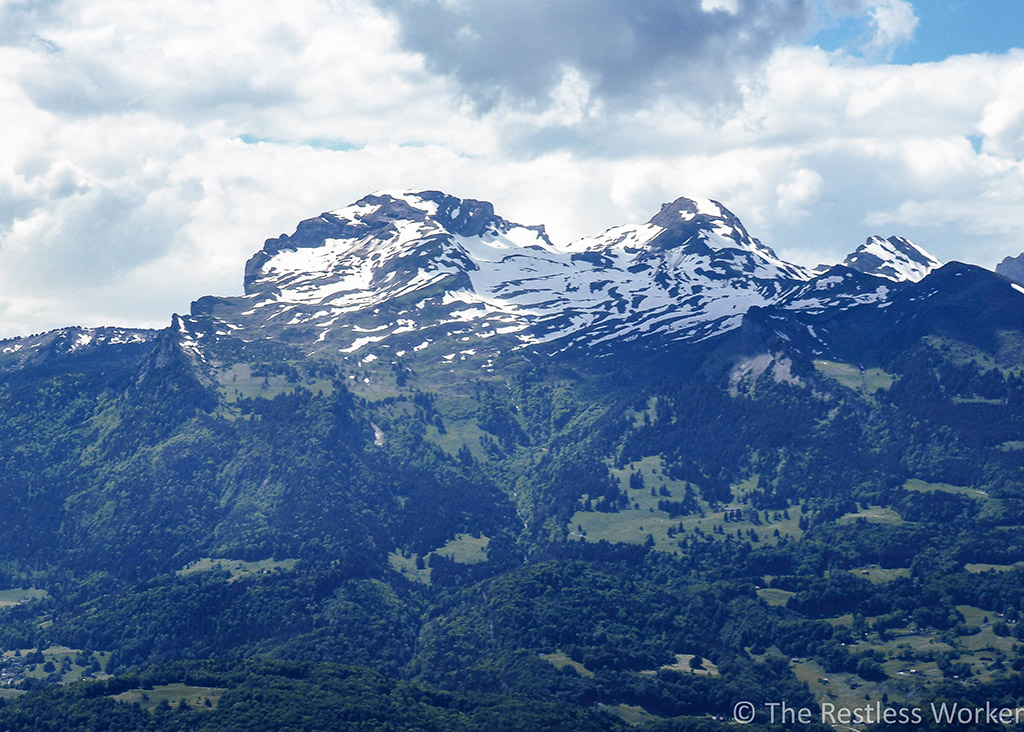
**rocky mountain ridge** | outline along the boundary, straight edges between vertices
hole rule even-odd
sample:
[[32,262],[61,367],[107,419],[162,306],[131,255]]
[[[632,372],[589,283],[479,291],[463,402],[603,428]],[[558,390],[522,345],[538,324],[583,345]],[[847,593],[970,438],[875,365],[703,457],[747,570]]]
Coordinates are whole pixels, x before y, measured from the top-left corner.
[[245,295],[238,298],[202,298],[193,304],[191,320],[204,320],[220,333],[243,331],[310,347],[366,356],[387,350],[400,358],[444,343],[442,358],[489,357],[518,347],[550,352],[581,348],[599,349],[618,342],[702,341],[737,328],[752,307],[780,307],[798,311],[883,305],[894,289],[921,278],[939,262],[905,239],[871,240],[841,267],[820,274],[785,261],[747,232],[740,220],[719,202],[681,198],[667,204],[645,224],[619,226],[562,246],[552,243],[541,226],[522,226],[499,217],[490,203],[458,198],[436,191],[372,193],[352,205],[300,223],[294,234],[269,240],[246,264]]
[[[792,323],[800,323],[798,342],[815,354],[836,346],[827,324],[847,311],[883,310],[898,302],[916,302],[914,294],[942,264],[905,237],[871,237],[838,265],[811,269],[787,262],[749,233],[733,213],[716,201],[681,198],[666,205],[645,224],[621,225],[562,246],[552,242],[542,226],[522,226],[496,215],[492,204],[429,190],[372,193],[351,205],[301,222],[293,234],[271,239],[245,264],[245,294],[239,297],[206,296],[192,303],[191,313],[173,321],[186,351],[202,359],[202,339],[270,340],[302,348],[307,354],[322,353],[363,360],[426,357],[436,362],[469,360],[487,365],[499,354],[524,349],[547,354],[571,350],[602,353],[622,344],[656,347],[669,342],[701,342],[739,329],[746,318],[764,309],[772,322],[789,322],[778,331],[792,340]],[[24,363],[37,354],[152,340],[156,332],[126,329],[69,329],[0,343],[0,354],[9,365]]]

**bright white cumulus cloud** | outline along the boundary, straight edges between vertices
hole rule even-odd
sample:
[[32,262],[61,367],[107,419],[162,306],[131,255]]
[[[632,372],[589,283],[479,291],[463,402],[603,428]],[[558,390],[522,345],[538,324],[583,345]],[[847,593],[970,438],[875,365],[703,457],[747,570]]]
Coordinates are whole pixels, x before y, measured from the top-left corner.
[[[880,63],[887,47],[912,37],[916,16],[906,0],[777,0],[770,20],[752,0],[680,0],[665,18],[672,24],[706,23],[712,36],[686,52],[640,12],[647,4],[602,0],[598,8],[611,27],[582,24],[583,1],[548,3],[548,13],[522,18],[499,51],[506,65],[485,68],[470,62],[501,28],[480,13],[492,4],[471,0],[429,2],[459,21],[441,48],[408,34],[415,4],[365,0],[255,0],[243,7],[222,0],[142,3],[117,0],[0,0],[0,338],[72,324],[162,326],[202,294],[238,294],[244,261],[269,237],[292,231],[297,221],[346,204],[377,188],[434,188],[493,201],[500,215],[526,224],[545,223],[554,238],[566,241],[615,224],[648,219],[664,201],[683,195],[718,198],[779,253],[806,264],[839,260],[872,233],[906,235],[940,256],[988,265],[1024,249],[1024,53],[980,54],[909,66]],[[823,51],[800,44],[828,12],[860,16],[879,54]],[[728,63],[714,63],[732,49],[742,51]]]
[[870,11],[875,31],[869,45],[873,50],[880,51],[893,48],[897,44],[910,40],[918,23],[918,19],[911,4],[905,0],[881,0],[872,4]]

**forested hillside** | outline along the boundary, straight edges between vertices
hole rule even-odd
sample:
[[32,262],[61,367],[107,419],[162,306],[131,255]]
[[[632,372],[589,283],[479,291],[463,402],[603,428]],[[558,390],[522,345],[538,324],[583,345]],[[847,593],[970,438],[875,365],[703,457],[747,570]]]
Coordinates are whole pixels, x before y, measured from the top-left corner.
[[[921,703],[934,696],[1018,699],[1024,547],[1022,337],[1018,330],[993,333],[989,350],[937,331],[905,343],[882,362],[842,362],[786,349],[749,353],[750,332],[707,344],[594,359],[578,354],[540,360],[512,354],[492,368],[397,359],[392,363],[306,357],[292,347],[224,339],[197,359],[172,328],[150,342],[58,357],[3,373],[0,389],[2,477],[0,619],[2,726],[13,729],[56,729],[67,714],[108,721],[112,729],[229,729],[294,714],[296,728],[318,729],[317,714],[352,714],[367,728],[499,729],[532,714],[531,729],[610,729],[628,722],[652,729],[710,729],[740,701]],[[314,689],[324,706],[288,711]]]

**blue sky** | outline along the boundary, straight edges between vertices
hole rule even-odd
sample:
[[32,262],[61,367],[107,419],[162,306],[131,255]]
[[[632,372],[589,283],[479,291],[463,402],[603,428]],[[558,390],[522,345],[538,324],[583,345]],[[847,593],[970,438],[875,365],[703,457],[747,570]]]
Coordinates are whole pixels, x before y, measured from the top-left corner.
[[1021,48],[1024,32],[1024,4],[1017,0],[959,0],[954,2],[917,3],[915,9],[921,19],[914,39],[897,49],[893,59],[898,63],[910,63],[922,61],[939,61],[949,56],[972,53],[1002,53],[1012,48]]
[[622,223],[647,221],[665,202],[683,195],[719,199],[779,255],[802,264],[839,261],[872,234],[907,236],[939,257],[991,266],[1024,248],[1024,5],[1020,0],[953,2],[912,0],[444,0],[250,0],[243,13],[231,0],[0,0],[0,336],[5,337],[73,324],[161,327],[200,296],[240,294],[244,262],[268,238],[293,231],[298,221],[345,205],[376,189],[428,188],[493,202],[499,215],[522,224],[542,224],[561,243]]
[[[912,6],[918,22],[911,38],[892,49],[891,62],[899,64],[940,61],[950,56],[983,53],[1002,53],[1012,48],[1020,48],[1024,42],[1024,3],[1019,0],[963,0],[937,1],[915,2]],[[837,20],[813,36],[809,42],[828,50],[856,49],[871,32],[863,16],[848,16]]]

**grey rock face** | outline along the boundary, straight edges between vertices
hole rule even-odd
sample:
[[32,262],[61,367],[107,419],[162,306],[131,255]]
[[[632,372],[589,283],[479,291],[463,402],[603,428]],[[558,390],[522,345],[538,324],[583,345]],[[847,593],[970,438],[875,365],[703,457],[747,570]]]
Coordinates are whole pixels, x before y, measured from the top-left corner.
[[996,267],[995,271],[999,274],[1004,276],[1020,284],[1024,284],[1024,253],[1015,257],[1005,257]]

